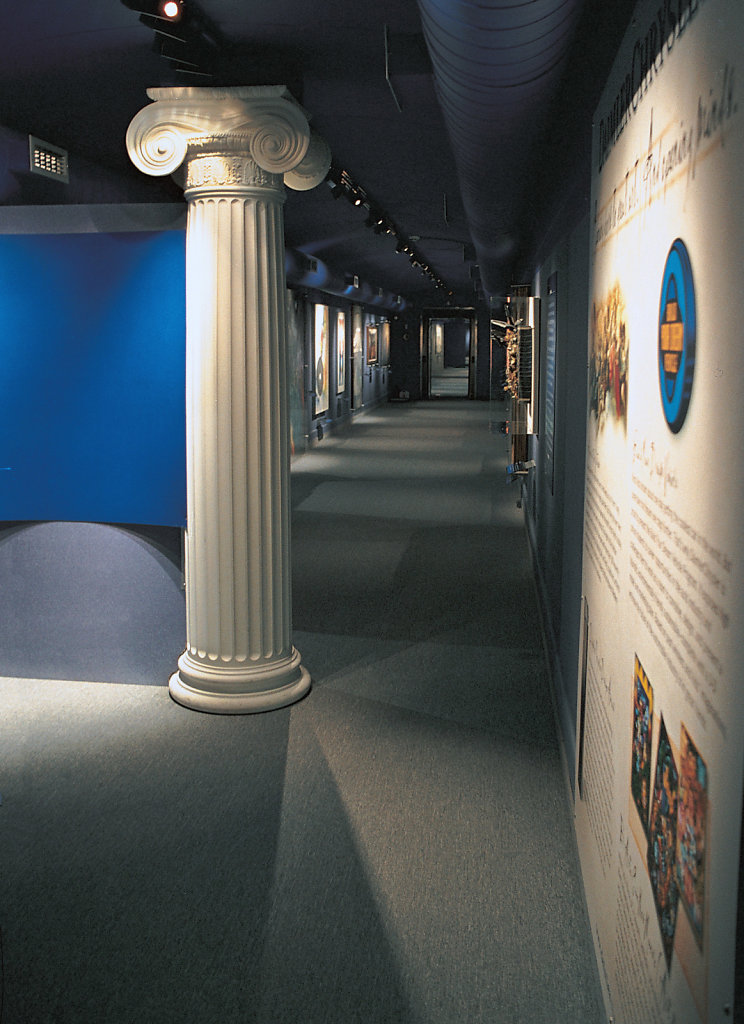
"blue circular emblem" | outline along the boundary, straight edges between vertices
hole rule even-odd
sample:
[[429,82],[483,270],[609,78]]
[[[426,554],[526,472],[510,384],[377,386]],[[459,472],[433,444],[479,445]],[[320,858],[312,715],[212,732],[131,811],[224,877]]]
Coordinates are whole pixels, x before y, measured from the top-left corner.
[[681,239],[676,239],[672,245],[665,264],[659,310],[658,352],[661,399],[664,416],[672,432],[677,433],[684,423],[691,396],[694,372],[696,335],[696,310],[692,270],[687,250]]

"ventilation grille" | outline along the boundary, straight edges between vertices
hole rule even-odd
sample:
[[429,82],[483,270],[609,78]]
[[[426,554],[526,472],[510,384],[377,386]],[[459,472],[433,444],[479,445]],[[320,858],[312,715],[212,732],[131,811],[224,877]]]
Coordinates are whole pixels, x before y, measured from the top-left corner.
[[43,141],[33,136],[29,136],[29,153],[30,171],[35,174],[58,181],[69,183],[69,168],[67,151]]
[[533,397],[533,328],[518,328],[518,374],[517,397],[523,400],[532,401]]

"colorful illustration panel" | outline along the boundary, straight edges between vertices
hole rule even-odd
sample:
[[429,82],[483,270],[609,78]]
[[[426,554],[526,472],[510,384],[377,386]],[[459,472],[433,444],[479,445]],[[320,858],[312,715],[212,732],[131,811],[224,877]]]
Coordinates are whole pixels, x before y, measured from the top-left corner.
[[345,311],[337,311],[336,322],[337,367],[337,394],[344,392],[346,384],[346,315]]
[[329,355],[329,310],[327,306],[316,304],[315,309],[314,338],[315,416],[328,411],[329,401],[329,375],[328,371]]
[[631,792],[634,803],[639,813],[644,832],[648,833],[649,819],[649,801],[651,782],[652,732],[653,722],[653,689],[637,656],[635,662],[633,693],[633,727],[631,777]]
[[374,324],[367,324],[367,364],[376,364],[378,361],[378,327]]
[[705,902],[705,868],[708,779],[707,767],[683,724],[681,731],[676,853],[677,882],[683,905],[689,917],[697,943],[702,949]]
[[670,967],[675,934],[678,905],[678,895],[676,867],[677,829],[678,773],[663,717],[662,716],[657,752],[657,758],[652,799],[648,854],[648,867],[667,966]]

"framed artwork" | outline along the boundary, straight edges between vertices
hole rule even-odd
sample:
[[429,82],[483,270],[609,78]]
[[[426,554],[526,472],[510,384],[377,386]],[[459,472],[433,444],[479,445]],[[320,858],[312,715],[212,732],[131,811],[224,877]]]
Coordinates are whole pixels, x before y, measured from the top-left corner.
[[374,364],[378,363],[378,358],[379,330],[377,324],[367,324],[367,364]]
[[707,767],[683,724],[681,731],[676,853],[677,884],[683,905],[688,915],[697,944],[702,949],[705,902],[705,868],[708,779]]
[[357,409],[363,407],[363,383],[364,361],[364,316],[360,306],[354,305],[351,312],[352,326],[352,370],[351,374],[352,390],[352,408]]
[[635,660],[633,694],[633,729],[631,775],[631,793],[645,833],[648,835],[651,785],[652,737],[653,723],[653,688],[637,656]]
[[379,327],[379,363],[384,366],[389,365],[390,359],[390,325],[389,321],[384,321]]
[[345,391],[346,361],[346,315],[345,311],[337,311],[336,322],[337,367],[337,393],[341,393]]
[[324,305],[316,305],[314,320],[314,367],[315,415],[319,415],[328,410],[329,399],[329,307]]
[[675,934],[679,894],[677,882],[676,858],[677,840],[677,811],[679,775],[662,715],[657,750],[657,758],[651,802],[647,859],[651,883],[667,966],[670,966]]

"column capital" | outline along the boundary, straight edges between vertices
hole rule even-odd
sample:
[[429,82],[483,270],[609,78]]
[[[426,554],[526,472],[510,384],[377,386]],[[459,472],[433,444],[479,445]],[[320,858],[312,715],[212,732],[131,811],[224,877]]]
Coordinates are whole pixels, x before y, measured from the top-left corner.
[[220,141],[224,139],[224,156],[235,154],[236,145],[267,175],[283,175],[285,183],[292,188],[302,190],[312,188],[323,180],[330,165],[330,152],[326,143],[310,129],[307,114],[284,86],[257,86],[253,87],[205,88],[193,87],[148,89],[147,94],[154,102],[140,110],[130,123],[126,137],[127,150],[133,163],[143,172],[155,176],[171,175],[193,156],[203,154],[205,146],[215,155],[220,151]]

